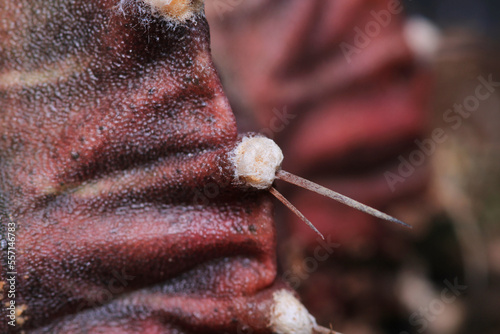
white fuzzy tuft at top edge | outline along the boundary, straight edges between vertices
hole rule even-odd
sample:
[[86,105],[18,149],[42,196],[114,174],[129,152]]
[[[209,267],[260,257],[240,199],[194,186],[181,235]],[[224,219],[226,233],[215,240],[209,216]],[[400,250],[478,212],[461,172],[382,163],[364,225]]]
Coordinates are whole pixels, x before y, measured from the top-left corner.
[[240,143],[233,152],[232,160],[235,168],[236,178],[242,181],[247,185],[259,189],[267,189],[271,187],[276,177],[276,172],[280,169],[283,158],[283,153],[277,144],[272,140],[265,137],[258,136],[254,137],[244,137]]
[[203,11],[204,0],[120,0],[119,7],[121,9],[132,6],[134,2],[147,4],[153,15],[158,15],[173,23],[184,23]]

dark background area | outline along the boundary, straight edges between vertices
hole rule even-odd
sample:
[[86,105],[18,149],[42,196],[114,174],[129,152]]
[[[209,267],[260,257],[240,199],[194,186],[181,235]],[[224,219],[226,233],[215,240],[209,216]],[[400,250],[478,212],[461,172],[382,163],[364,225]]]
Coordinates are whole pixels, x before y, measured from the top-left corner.
[[451,0],[441,0],[437,1],[429,0],[403,0],[409,14],[419,14],[431,19],[437,23],[440,27],[455,26],[464,26],[476,29],[485,35],[492,37],[498,37],[500,33],[500,22],[499,18],[500,10],[500,2],[493,0],[487,0],[471,1],[461,0],[457,1]]

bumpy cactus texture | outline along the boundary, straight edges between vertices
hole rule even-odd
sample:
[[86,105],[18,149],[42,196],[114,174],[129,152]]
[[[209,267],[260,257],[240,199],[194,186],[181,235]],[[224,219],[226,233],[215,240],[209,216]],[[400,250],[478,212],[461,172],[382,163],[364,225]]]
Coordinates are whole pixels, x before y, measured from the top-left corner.
[[[148,4],[137,1],[22,0],[18,1],[1,0],[0,11],[0,189],[3,203],[2,224],[4,231],[10,219],[16,223],[16,327],[7,325],[9,310],[0,307],[0,332],[59,333],[236,333],[248,328],[254,333],[271,333],[269,316],[274,292],[284,287],[276,280],[275,239],[272,202],[267,192],[252,191],[234,185],[227,156],[238,140],[235,121],[211,60],[208,25],[202,13],[196,11],[182,22],[163,17]],[[1,278],[6,302],[9,279],[5,246],[2,251]]]

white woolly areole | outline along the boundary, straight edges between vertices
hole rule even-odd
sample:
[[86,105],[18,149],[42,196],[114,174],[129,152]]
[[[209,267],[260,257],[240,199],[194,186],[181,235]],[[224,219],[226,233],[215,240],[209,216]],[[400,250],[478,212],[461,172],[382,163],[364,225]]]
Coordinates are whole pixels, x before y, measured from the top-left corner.
[[266,189],[270,188],[275,178],[276,173],[280,168],[283,158],[283,153],[277,144],[272,140],[265,137],[244,137],[240,144],[235,148],[232,159],[234,164],[237,178],[243,181],[250,186],[259,189]]
[[274,304],[271,309],[271,327],[274,332],[278,334],[288,334],[292,333],[297,334],[312,334],[314,329],[317,325],[315,319],[299,301],[292,294],[292,293],[286,290],[279,290],[273,294]]
[[151,6],[152,10],[159,13],[161,15],[172,20],[181,22],[185,22],[196,14],[202,11],[204,0],[141,0],[145,3]]

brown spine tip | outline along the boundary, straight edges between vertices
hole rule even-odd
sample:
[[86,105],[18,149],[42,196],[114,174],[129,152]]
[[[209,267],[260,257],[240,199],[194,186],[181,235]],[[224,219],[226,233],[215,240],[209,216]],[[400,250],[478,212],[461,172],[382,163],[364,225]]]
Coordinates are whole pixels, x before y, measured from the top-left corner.
[[399,224],[409,228],[413,228],[411,226],[395,218],[375,209],[329,189],[310,181],[285,171],[279,170],[276,175],[276,178],[314,192],[332,199],[353,208],[371,215],[378,218]]
[[298,209],[294,206],[280,193],[274,188],[271,187],[269,190],[272,195],[273,195],[279,200],[293,212],[312,229],[324,240],[325,239],[323,235],[317,229]]

